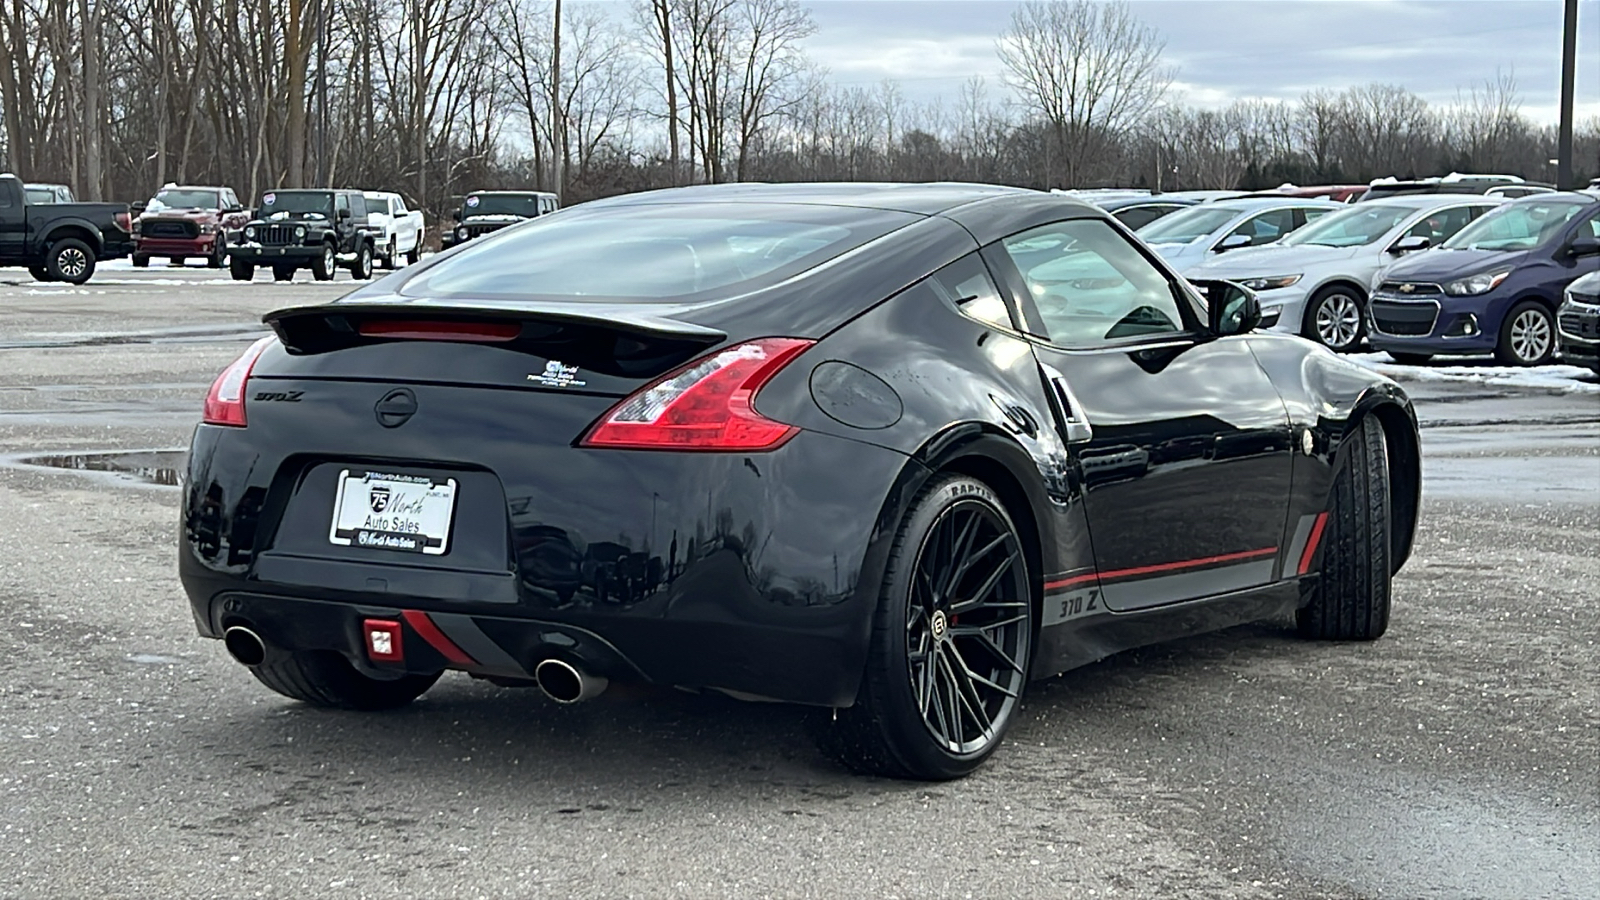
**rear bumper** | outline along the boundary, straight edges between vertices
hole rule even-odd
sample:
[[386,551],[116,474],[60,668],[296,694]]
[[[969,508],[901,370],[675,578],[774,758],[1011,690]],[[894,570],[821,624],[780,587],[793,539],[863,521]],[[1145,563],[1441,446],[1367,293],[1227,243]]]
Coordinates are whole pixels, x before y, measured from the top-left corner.
[[[776,451],[755,455],[650,453],[563,448],[564,467],[553,480],[494,456],[495,447],[480,447],[475,461],[458,463],[461,485],[451,554],[445,557],[327,548],[331,502],[317,485],[330,459],[312,434],[296,442],[295,453],[259,442],[255,417],[249,430],[200,426],[191,450],[178,569],[200,634],[216,638],[230,625],[245,625],[279,648],[336,650],[358,665],[370,665],[360,630],[365,617],[406,622],[406,668],[414,672],[453,668],[497,677],[527,678],[541,659],[559,657],[611,678],[727,691],[798,703],[841,707],[853,703],[864,663],[883,567],[908,488],[923,472],[899,453],[805,431]],[[470,662],[453,662],[410,625],[407,615],[428,615],[443,633],[461,635]],[[432,441],[430,454],[400,444],[410,427],[389,432],[387,451],[402,459],[440,459],[444,441]]]

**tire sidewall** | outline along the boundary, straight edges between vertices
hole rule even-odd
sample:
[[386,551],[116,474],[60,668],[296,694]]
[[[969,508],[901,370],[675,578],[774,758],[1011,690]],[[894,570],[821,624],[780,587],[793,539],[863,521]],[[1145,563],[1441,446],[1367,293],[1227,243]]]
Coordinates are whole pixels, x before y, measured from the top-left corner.
[[369,243],[363,242],[358,250],[356,259],[351,265],[351,273],[357,280],[367,280],[372,277],[374,260],[373,246]]
[[[1001,745],[1021,703],[1019,699],[996,729],[995,738],[980,750],[956,755],[938,743],[923,722],[910,682],[905,622],[913,578],[924,542],[931,530],[948,510],[970,500],[980,502],[991,508],[1021,545],[1020,532],[998,497],[988,486],[970,477],[955,476],[938,481],[925,490],[903,521],[897,548],[879,600],[869,673],[862,690],[870,691],[869,705],[881,720],[888,746],[904,767],[921,777],[957,778],[973,771]],[[1027,664],[1031,666],[1038,638],[1037,613],[1030,607]],[[1018,564],[1023,565],[1027,584],[1033,584],[1031,573],[1026,573],[1026,554],[1022,554]]]

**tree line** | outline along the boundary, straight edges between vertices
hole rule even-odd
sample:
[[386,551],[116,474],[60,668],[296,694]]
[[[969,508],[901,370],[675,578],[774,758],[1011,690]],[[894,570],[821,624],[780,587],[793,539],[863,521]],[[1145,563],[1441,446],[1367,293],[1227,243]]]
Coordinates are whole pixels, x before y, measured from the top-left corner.
[[[1123,2],[1038,0],[1020,5],[995,40],[1005,83],[974,78],[937,103],[911,103],[893,80],[870,87],[835,84],[803,51],[816,26],[798,0],[633,0],[624,16],[593,5],[531,0],[3,0],[0,5],[0,141],[7,169],[29,180],[67,182],[85,199],[140,199],[165,182],[224,183],[253,198],[268,188],[319,184],[400,190],[437,215],[461,192],[487,188],[554,189],[568,204],[614,193],[683,184],[743,180],[967,180],[1037,187],[1257,188],[1485,170],[1550,181],[1556,133],[1524,116],[1514,78],[1497,72],[1440,107],[1397,85],[1376,83],[1308,93],[1297,102],[1240,101],[1216,110],[1176,103],[1162,38]],[[1578,129],[1576,171],[1583,180],[1600,174],[1600,118]]]

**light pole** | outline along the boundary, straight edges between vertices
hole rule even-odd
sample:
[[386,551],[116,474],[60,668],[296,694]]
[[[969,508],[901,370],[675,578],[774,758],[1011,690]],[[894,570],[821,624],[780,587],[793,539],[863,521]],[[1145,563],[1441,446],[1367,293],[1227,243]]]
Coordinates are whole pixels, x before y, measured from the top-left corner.
[[1565,0],[1560,117],[1558,136],[1558,146],[1557,189],[1571,189],[1577,187],[1573,182],[1573,134],[1578,0]]

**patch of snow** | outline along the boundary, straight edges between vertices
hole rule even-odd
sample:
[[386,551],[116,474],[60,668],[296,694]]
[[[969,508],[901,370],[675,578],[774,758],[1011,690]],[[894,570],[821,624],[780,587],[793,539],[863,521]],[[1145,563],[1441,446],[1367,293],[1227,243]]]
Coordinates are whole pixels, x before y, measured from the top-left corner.
[[1385,352],[1350,354],[1346,358],[1397,381],[1421,381],[1477,383],[1494,386],[1532,388],[1573,393],[1600,393],[1600,378],[1587,368],[1556,364],[1532,367],[1501,366],[1488,359],[1457,358],[1421,365],[1403,365],[1395,362]]

